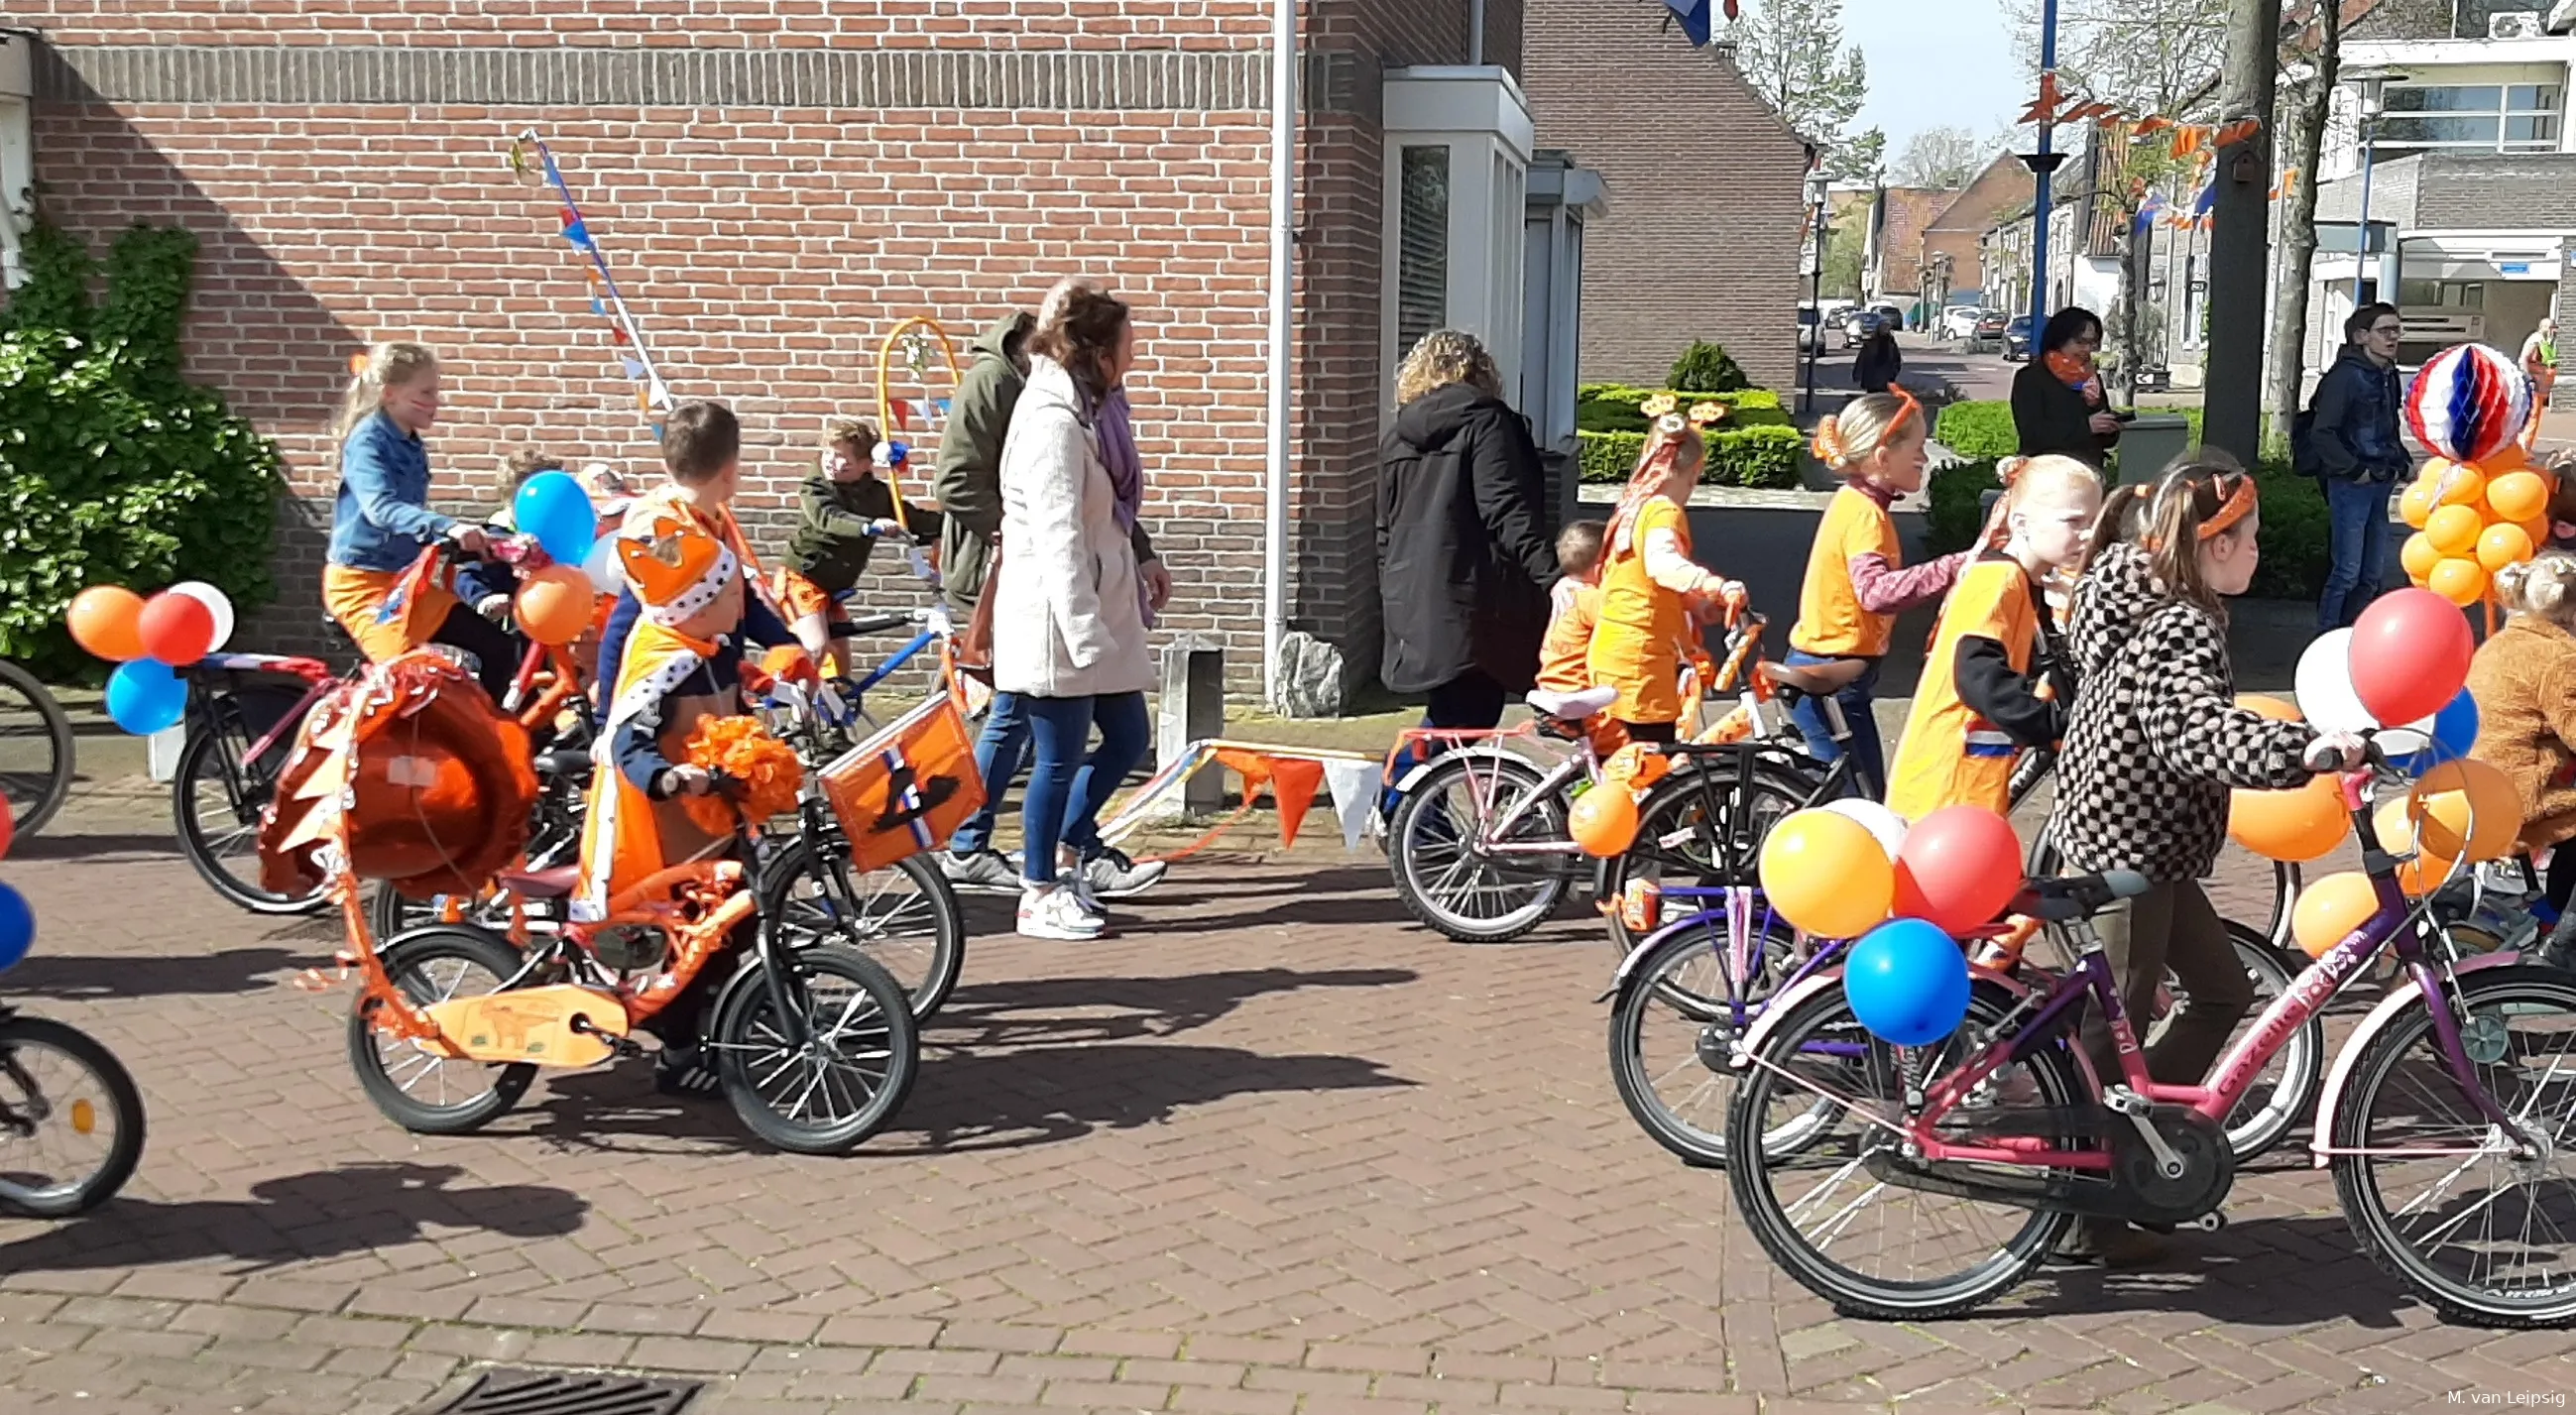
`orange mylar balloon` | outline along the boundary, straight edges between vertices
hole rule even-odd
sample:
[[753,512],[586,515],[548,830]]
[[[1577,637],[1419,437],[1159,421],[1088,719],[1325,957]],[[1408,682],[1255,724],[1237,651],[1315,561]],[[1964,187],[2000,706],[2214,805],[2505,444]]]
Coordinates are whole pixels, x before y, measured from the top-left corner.
[[2548,516],[2544,514],[2527,521],[2519,522],[2519,526],[2531,540],[2536,549],[2547,547],[2553,539],[2552,525]]
[[2293,722],[2304,721],[2304,717],[2294,705],[2280,698],[2256,694],[2244,694],[2235,699],[2236,706],[2271,720]]
[[2524,822],[2520,795],[2511,778],[2500,768],[2476,758],[2464,758],[2439,765],[2421,777],[2411,798],[2410,814],[2423,850],[2452,859],[2464,857],[2474,862],[2500,858],[2511,851]]
[[2419,480],[2406,488],[2399,498],[2399,508],[2405,524],[2419,531],[2424,527],[2429,516],[2437,504],[2434,483]]
[[[2486,474],[2479,465],[2468,463],[2428,464],[2422,475],[2434,483],[2436,503],[2443,506],[2477,506],[2483,502],[2486,485]],[[2437,476],[2435,471],[2436,464],[2443,466]]]
[[2233,790],[2228,825],[2228,835],[2253,853],[2278,861],[2305,862],[2322,858],[2340,845],[2350,827],[2337,777],[2321,774],[2302,787],[2285,790]]
[[578,567],[552,564],[524,575],[514,603],[514,614],[519,628],[540,645],[559,646],[570,644],[589,629],[596,605],[596,592],[590,580]]
[[99,585],[82,590],[71,602],[67,612],[67,624],[72,637],[87,652],[113,662],[127,662],[147,656],[140,634],[140,617],[145,604],[141,596],[121,586]]
[[1624,785],[1606,781],[1596,784],[1576,798],[1568,814],[1569,834],[1587,854],[1604,859],[1624,853],[1634,841],[1640,823],[1634,794]]
[[2508,442],[2505,446],[2481,459],[2477,465],[2491,479],[2514,471],[2527,469],[2530,463],[2527,451],[2517,443]]
[[1868,827],[1851,817],[1820,809],[1806,809],[1782,818],[1763,842],[1757,873],[1767,900],[1791,925],[1822,938],[1856,938],[1886,920],[1896,895],[1895,865]]
[[2496,476],[2489,482],[2486,494],[2487,505],[2498,519],[2518,523],[2538,518],[2546,512],[2550,489],[2542,476],[2527,470],[2519,470]]
[[2426,585],[2433,570],[2444,557],[2424,532],[2419,531],[2408,537],[2401,549],[2401,564],[2412,582],[2419,586]]
[[2489,525],[2481,534],[2476,550],[2476,557],[2481,566],[2491,574],[2509,565],[2531,558],[2536,549],[2529,535],[2516,523],[2500,523]]
[[2435,510],[2428,519],[2423,533],[2435,549],[2445,556],[2466,556],[2472,553],[2485,523],[2477,509],[2468,505],[2444,505]]
[[2453,556],[2438,563],[2427,580],[2427,588],[2456,605],[2464,607],[2477,603],[2485,596],[2489,575],[2476,560]]
[[2310,882],[2301,890],[2293,909],[2293,936],[2310,958],[2322,958],[2378,912],[2377,894],[2367,874],[2347,870]]

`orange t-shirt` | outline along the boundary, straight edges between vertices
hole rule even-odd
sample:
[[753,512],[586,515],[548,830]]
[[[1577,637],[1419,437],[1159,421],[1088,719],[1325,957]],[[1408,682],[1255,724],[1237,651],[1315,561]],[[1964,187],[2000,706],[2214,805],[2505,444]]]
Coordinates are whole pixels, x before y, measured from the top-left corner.
[[1578,692],[1594,685],[1588,666],[1589,649],[1600,608],[1601,588],[1569,577],[1558,580],[1551,593],[1552,614],[1542,645],[1540,667],[1534,684],[1539,689],[1556,692]]
[[1592,634],[1587,666],[1593,684],[1618,687],[1620,696],[1610,713],[1620,721],[1636,723],[1673,723],[1682,716],[1678,680],[1681,645],[1692,632],[1690,613],[1682,595],[1656,584],[1647,573],[1643,549],[1656,530],[1672,531],[1684,556],[1691,553],[1691,536],[1683,508],[1658,495],[1641,503],[1627,528],[1606,550],[1598,619]]
[[1870,613],[1862,608],[1850,579],[1850,560],[1874,552],[1894,567],[1901,556],[1901,545],[1889,510],[1860,489],[1846,485],[1832,497],[1813,541],[1802,587],[1799,619],[1790,636],[1790,646],[1816,656],[1877,658],[1888,651],[1894,616]]

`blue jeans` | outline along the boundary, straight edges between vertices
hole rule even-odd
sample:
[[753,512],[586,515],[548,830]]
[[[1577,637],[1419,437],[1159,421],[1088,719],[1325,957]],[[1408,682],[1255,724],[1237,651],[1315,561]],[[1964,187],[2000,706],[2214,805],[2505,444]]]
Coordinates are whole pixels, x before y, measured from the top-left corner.
[[[1086,859],[1103,851],[1098,832],[1098,812],[1148,750],[1148,719],[1143,692],[1069,698],[1020,697],[1014,707],[1025,716],[1034,748],[1034,760],[1023,804],[1023,880],[1036,885],[1052,884],[1056,878],[1055,841],[1071,845]],[[1084,755],[1095,722],[1102,733],[1100,746]],[[997,712],[1001,701],[1018,695],[997,695]]]
[[996,693],[975,748],[975,762],[987,792],[983,805],[954,835],[949,848],[958,855],[970,855],[989,849],[1004,796],[1024,766],[1029,727],[1023,704],[1028,700],[1014,694]]
[[[1833,695],[1848,728],[1848,743],[1836,743],[1820,702],[1801,696],[1791,713],[1815,759],[1829,765],[1841,759],[1847,746],[1853,757],[1853,773],[1848,779],[1847,794],[1877,800],[1884,796],[1886,770],[1880,733],[1872,708],[1873,689],[1880,673],[1880,662],[1871,659],[1869,666],[1856,680]],[[1840,662],[1836,658],[1820,657],[1792,648],[1785,659],[1790,666],[1810,666]]]
[[2389,533],[2388,506],[2394,482],[2327,477],[2321,479],[2329,513],[2331,566],[2319,600],[2318,625],[2321,632],[2352,625],[2382,589]]

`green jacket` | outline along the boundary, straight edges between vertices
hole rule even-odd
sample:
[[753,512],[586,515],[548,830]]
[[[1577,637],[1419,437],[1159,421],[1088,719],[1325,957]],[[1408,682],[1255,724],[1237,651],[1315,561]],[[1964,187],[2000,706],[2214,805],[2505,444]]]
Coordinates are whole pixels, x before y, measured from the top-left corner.
[[[1010,419],[1025,385],[1023,346],[1036,321],[1026,312],[1015,312],[1000,319],[970,345],[970,363],[955,392],[934,465],[932,487],[944,517],[940,535],[940,564],[945,596],[961,633],[973,614],[989,572],[991,549],[999,538],[1002,516],[999,478],[1001,454]],[[1141,522],[1132,532],[1138,562],[1158,559]]]
[[[872,521],[895,518],[894,495],[888,483],[874,474],[860,480],[837,482],[819,469],[805,480],[799,492],[799,520],[789,548],[792,566],[829,595],[852,589],[866,568],[877,540],[870,531]],[[941,533],[942,516],[937,512],[906,502],[904,518],[915,538],[927,541]]]

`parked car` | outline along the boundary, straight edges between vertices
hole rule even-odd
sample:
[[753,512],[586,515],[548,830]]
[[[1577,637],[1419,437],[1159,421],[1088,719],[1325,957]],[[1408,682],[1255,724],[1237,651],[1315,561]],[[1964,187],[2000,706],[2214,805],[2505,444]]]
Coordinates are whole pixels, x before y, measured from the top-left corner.
[[2033,335],[2032,319],[2029,315],[2013,317],[2003,333],[2003,357],[2008,361],[2022,361],[2030,358]]
[[1986,318],[1986,312],[1980,308],[1969,306],[1951,307],[1942,313],[1937,331],[1943,339],[1968,339],[1976,336],[1980,322]]
[[1801,354],[1822,349],[1821,324],[1818,310],[1813,306],[1801,304],[1798,313],[1799,321],[1798,348]]
[[1906,316],[1903,307],[1890,303],[1881,303],[1870,307],[1879,316],[1881,327],[1900,332],[1904,331],[1907,326]]
[[1856,348],[1880,328],[1881,317],[1873,310],[1855,307],[1844,314],[1840,322],[1843,349],[1848,350]]

